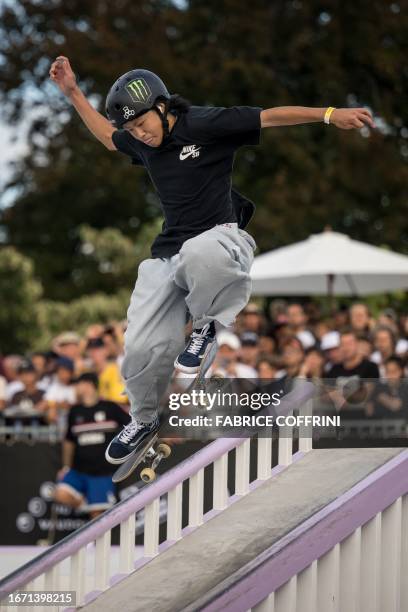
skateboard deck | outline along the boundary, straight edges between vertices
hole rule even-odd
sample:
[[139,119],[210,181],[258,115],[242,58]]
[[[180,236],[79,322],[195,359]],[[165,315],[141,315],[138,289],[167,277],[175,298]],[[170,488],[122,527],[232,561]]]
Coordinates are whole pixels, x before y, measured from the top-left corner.
[[120,482],[126,478],[143,462],[147,465],[143,468],[140,475],[142,481],[146,483],[153,481],[156,477],[155,471],[161,460],[167,457],[171,454],[171,447],[166,444],[158,442],[162,422],[159,429],[147,437],[141,447],[123,463],[118,468],[113,475],[112,481],[116,483]]
[[[148,483],[153,481],[156,477],[156,469],[160,462],[171,454],[171,447],[164,443],[159,441],[161,429],[165,423],[165,418],[161,422],[158,430],[147,437],[141,447],[123,463],[119,467],[113,474],[112,481],[117,483],[122,481],[132,474],[137,467],[142,463],[147,464],[141,471],[140,476],[143,482]],[[217,343],[215,341],[208,346],[201,363],[200,368],[191,384],[187,390],[187,393],[195,389],[202,387],[205,383],[205,376],[215,357],[217,350]]]

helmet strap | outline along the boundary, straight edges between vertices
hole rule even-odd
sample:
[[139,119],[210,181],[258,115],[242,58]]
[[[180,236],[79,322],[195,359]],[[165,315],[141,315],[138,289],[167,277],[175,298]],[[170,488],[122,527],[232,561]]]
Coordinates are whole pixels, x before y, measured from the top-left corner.
[[164,114],[161,110],[158,105],[155,104],[152,108],[152,110],[155,110],[157,114],[158,114],[161,120],[163,129],[163,136],[164,138],[168,136],[169,134],[169,125],[167,117],[169,102],[168,100],[164,101],[165,107]]

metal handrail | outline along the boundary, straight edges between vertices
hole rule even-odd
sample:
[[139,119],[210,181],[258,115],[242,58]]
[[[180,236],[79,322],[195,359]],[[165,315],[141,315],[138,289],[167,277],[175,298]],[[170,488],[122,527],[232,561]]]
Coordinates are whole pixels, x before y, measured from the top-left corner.
[[[112,529],[149,504],[221,457],[246,441],[244,429],[240,438],[220,438],[201,449],[161,476],[149,486],[144,488],[133,496],[120,502],[100,516],[94,519],[47,550],[0,580],[0,591],[3,596],[15,591],[49,570],[58,563],[71,556]],[[282,399],[279,409],[279,415],[297,409],[315,395],[315,387],[311,384],[306,384],[300,389],[296,388]],[[271,408],[264,413],[276,414],[275,410]]]

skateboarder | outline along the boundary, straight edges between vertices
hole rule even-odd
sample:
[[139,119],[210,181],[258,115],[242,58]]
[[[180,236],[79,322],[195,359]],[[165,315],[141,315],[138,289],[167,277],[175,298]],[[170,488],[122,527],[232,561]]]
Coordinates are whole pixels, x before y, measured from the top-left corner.
[[[50,67],[50,77],[67,97],[95,137],[110,150],[123,152],[136,164],[146,168],[160,198],[164,217],[163,229],[152,245],[152,257],[141,263],[128,311],[128,326],[125,337],[125,355],[122,370],[131,407],[132,421],[112,441],[106,451],[106,460],[116,464],[124,462],[159,425],[157,405],[169,382],[174,366],[186,373],[196,373],[215,339],[216,326],[229,326],[248,302],[251,286],[249,273],[256,243],[244,229],[253,214],[254,205],[230,187],[235,152],[241,146],[259,144],[261,128],[325,121],[343,129],[360,128],[366,124],[373,127],[372,115],[363,108],[345,109],[293,107],[262,108],[244,106],[224,107],[192,106],[178,95],[170,95],[163,81],[151,71],[141,69],[131,70],[117,79],[109,91],[106,102],[107,119],[93,108],[79,88],[67,57],[59,56]],[[184,347],[184,332],[187,314],[192,318],[193,330],[188,342]]]

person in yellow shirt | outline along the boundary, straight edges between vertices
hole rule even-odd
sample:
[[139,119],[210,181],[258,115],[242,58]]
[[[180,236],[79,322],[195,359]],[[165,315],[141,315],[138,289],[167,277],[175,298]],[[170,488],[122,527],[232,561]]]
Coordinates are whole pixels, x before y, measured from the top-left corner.
[[108,350],[102,338],[93,338],[88,341],[87,348],[87,353],[99,378],[99,393],[102,399],[122,404],[128,404],[128,398],[124,393],[125,385],[120,373],[120,369],[116,361],[109,360],[108,355]]

